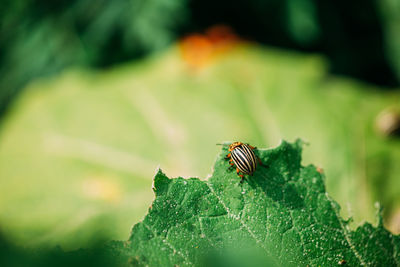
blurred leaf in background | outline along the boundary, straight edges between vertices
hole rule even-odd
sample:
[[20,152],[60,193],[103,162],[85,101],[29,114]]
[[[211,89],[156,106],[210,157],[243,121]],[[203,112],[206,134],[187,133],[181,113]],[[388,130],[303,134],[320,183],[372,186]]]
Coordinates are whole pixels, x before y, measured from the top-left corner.
[[[327,178],[327,190],[340,204],[345,218],[352,216],[356,226],[363,220],[375,221],[374,201],[383,202],[386,220],[394,217],[400,208],[400,176],[400,139],[381,136],[375,130],[376,117],[388,107],[399,108],[399,92],[380,91],[378,87],[329,75],[326,60],[316,55],[311,56],[235,42],[225,53],[219,53],[200,67],[193,69],[185,56],[189,48],[183,44],[140,62],[127,64],[105,71],[92,72],[80,69],[68,70],[57,78],[39,80],[31,84],[10,111],[3,124],[0,139],[0,227],[15,241],[27,245],[60,244],[65,248],[83,247],[97,241],[100,232],[103,239],[125,240],[131,225],[143,217],[153,197],[151,190],[152,178],[158,164],[170,178],[180,175],[205,178],[219,148],[214,143],[227,140],[241,140],[260,147],[276,146],[282,139],[291,140],[300,137],[312,144],[304,150],[304,165],[312,162],[325,170]],[[391,230],[400,222],[394,220]]]

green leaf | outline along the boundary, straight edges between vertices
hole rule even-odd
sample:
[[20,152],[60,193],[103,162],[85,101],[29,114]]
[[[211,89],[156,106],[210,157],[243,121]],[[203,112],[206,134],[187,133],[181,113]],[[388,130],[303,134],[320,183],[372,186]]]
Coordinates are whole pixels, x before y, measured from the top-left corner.
[[[210,261],[211,255],[225,255],[225,259],[229,259],[237,251],[247,265],[253,265],[256,251],[259,259],[263,257],[276,265],[311,266],[335,266],[344,261],[350,266],[366,265],[371,266],[395,266],[400,264],[400,236],[394,236],[384,228],[380,222],[377,228],[367,223],[353,231],[348,226],[348,222],[339,215],[339,205],[326,193],[323,175],[313,165],[301,166],[302,142],[298,140],[292,144],[284,141],[275,149],[258,149],[256,152],[262,163],[257,169],[253,176],[248,176],[243,184],[239,183],[240,179],[234,170],[228,171],[229,164],[224,158],[227,153],[227,146],[224,147],[215,164],[213,174],[206,182],[195,178],[180,178],[169,179],[160,169],[154,179],[154,190],[156,197],[144,220],[134,226],[127,245],[129,253],[136,264],[152,266],[185,266],[200,265]],[[240,254],[245,249],[252,248],[250,254]]]

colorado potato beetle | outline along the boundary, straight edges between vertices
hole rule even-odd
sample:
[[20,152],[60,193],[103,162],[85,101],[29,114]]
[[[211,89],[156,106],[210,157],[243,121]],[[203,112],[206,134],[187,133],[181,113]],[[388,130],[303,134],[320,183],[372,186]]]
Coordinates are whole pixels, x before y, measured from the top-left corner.
[[228,159],[231,166],[236,166],[236,171],[239,177],[241,177],[241,184],[244,179],[244,174],[252,175],[255,171],[257,167],[257,160],[260,160],[256,156],[254,152],[255,147],[249,145],[241,142],[235,142],[230,144],[228,149],[229,153],[225,158]]

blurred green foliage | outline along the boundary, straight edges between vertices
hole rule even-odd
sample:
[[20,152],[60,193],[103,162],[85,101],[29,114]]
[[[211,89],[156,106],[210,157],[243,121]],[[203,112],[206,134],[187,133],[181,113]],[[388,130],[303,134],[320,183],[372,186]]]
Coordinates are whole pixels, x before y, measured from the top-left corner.
[[400,73],[394,74],[392,61],[400,62],[400,58],[390,51],[387,46],[392,46],[394,40],[385,37],[392,36],[399,37],[398,31],[388,32],[385,21],[389,19],[398,18],[399,13],[393,12],[389,13],[381,12],[380,6],[393,6],[390,1],[360,0],[351,1],[337,0],[270,0],[266,1],[260,0],[245,1],[235,0],[231,1],[225,0],[216,2],[211,0],[191,1],[191,11],[193,15],[193,21],[202,28],[218,23],[224,23],[233,27],[241,35],[265,44],[311,52],[317,52],[325,54],[330,62],[330,72],[355,77],[370,82],[388,86],[394,86],[399,84]]
[[214,24],[223,23],[231,26],[244,38],[271,45],[311,52],[318,52],[326,54],[330,61],[332,72],[349,75],[368,81],[387,86],[398,85],[400,80],[399,23],[398,1],[394,0],[375,1],[371,0],[346,1],[328,0],[321,1],[311,0],[228,1],[186,0],[129,0],[101,1],[75,0],[69,1],[27,0],[17,1],[5,0],[0,11],[0,90],[0,113],[4,112],[10,102],[29,81],[37,77],[47,76],[58,72],[68,66],[74,65],[96,67],[107,67],[119,62],[138,58],[166,47],[179,37],[189,32],[202,30]]
[[[14,244],[2,236],[0,236],[0,266],[9,267],[13,267],[26,266],[35,267],[58,266],[62,267],[75,266],[94,266],[99,267],[122,266],[126,266],[124,257],[120,253],[116,253],[116,249],[120,247],[120,242],[110,242],[106,245],[96,245],[90,248],[77,250],[66,252],[59,247],[35,249],[18,246]],[[122,260],[124,260],[124,264],[122,264]]]
[[26,245],[47,244],[61,244],[64,248],[82,247],[98,241],[99,231],[104,239],[126,240],[131,225],[143,217],[153,198],[151,187],[154,172],[159,164],[168,176],[198,176],[205,179],[219,149],[214,143],[230,140],[241,140],[259,147],[277,146],[281,139],[293,140],[299,137],[312,144],[304,149],[304,165],[313,163],[324,169],[327,177],[327,190],[342,207],[343,217],[353,216],[356,225],[363,220],[375,221],[374,201],[380,201],[385,208],[385,219],[391,218],[399,208],[400,140],[379,136],[374,128],[376,118],[381,111],[389,107],[399,108],[399,93],[386,91],[358,82],[329,75],[326,61],[318,56],[308,56],[249,45],[244,45],[213,59],[208,66],[196,70],[190,69],[176,48],[141,62],[128,64],[108,71],[91,72],[77,69],[65,72],[58,78],[33,82],[7,115],[0,137],[0,227],[15,240]]
[[117,62],[134,59],[165,47],[177,38],[175,27],[186,23],[184,1],[153,0],[149,1],[137,0],[95,1],[84,0],[62,1],[55,2],[43,0],[29,1],[17,1],[7,0],[2,3],[2,8],[0,12],[0,77],[0,112],[4,111],[9,102],[28,81],[36,77],[45,76],[56,73],[68,66],[74,65],[104,67]]
[[400,78],[400,1],[396,0],[387,0],[383,1],[378,1],[379,5],[380,14],[382,15],[384,28],[385,49],[385,53],[386,57],[395,71],[398,81]]

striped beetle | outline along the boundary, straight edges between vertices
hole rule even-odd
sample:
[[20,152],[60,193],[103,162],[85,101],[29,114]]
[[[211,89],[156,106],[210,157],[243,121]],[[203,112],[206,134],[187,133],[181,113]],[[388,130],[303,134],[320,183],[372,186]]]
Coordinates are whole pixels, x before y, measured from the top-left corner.
[[257,165],[257,160],[260,161],[256,156],[253,151],[255,147],[249,145],[241,142],[235,142],[230,144],[228,149],[229,153],[225,158],[228,159],[231,166],[236,166],[236,171],[239,177],[241,177],[241,184],[244,179],[244,174],[251,175],[255,172]]

